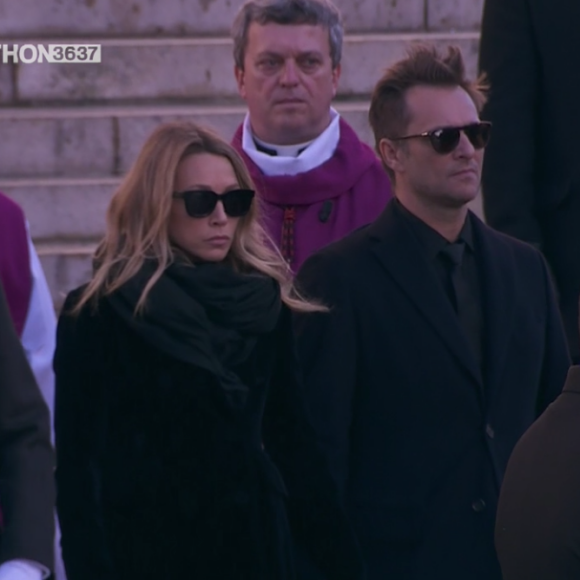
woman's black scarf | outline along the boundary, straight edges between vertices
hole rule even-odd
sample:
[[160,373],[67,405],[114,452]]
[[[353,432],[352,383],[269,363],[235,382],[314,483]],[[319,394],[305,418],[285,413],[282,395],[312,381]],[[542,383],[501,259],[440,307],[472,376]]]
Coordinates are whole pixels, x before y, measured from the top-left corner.
[[224,264],[204,263],[195,266],[182,262],[175,262],[167,268],[148,294],[143,312],[135,315],[135,307],[145,287],[156,269],[154,261],[147,261],[137,274],[107,298],[111,306],[134,331],[149,344],[176,359],[199,367],[214,375],[231,403],[237,402],[236,406],[245,400],[248,388],[232,370],[247,359],[255,347],[258,336],[272,331],[276,326],[281,306],[280,288],[276,280],[261,274],[241,274]]

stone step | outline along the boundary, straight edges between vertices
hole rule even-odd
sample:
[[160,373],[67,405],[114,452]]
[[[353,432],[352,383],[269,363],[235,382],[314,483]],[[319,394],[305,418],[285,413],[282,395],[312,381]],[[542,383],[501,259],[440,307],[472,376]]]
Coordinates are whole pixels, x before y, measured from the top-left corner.
[[[121,182],[122,177],[104,177],[102,178],[76,178],[26,179],[0,180],[0,190],[16,201],[25,211],[35,243],[46,244],[94,244],[105,232],[105,213],[112,195]],[[481,204],[479,200],[472,206],[478,215],[482,215]]]
[[[0,75],[0,105],[39,105],[45,103],[111,102],[208,99],[225,98],[237,98],[237,89],[233,73],[233,62],[231,40],[225,37],[205,38],[125,38],[121,39],[97,38],[90,42],[102,44],[101,63],[85,64],[24,63],[3,65],[17,68],[16,73]],[[377,34],[359,34],[346,36],[339,91],[341,97],[368,95],[385,67],[402,56],[412,42],[427,41],[443,46],[454,44],[460,46],[464,53],[469,74],[474,75],[477,67],[478,32],[439,33]]]
[[96,244],[36,244],[36,248],[56,309],[60,309],[68,292],[73,289],[89,281],[92,273],[92,257]]
[[[39,2],[35,0],[3,1],[1,11],[3,38],[10,38],[39,35],[48,36],[62,35],[69,36],[72,30],[76,36],[141,35],[175,35],[222,34],[228,31],[234,16],[241,4],[241,0],[164,0],[162,10],[159,3],[148,0],[133,0],[129,3],[116,0],[87,0],[83,2]],[[347,31],[387,31],[444,30],[474,30],[479,28],[483,0],[393,0],[389,1],[365,0],[335,0],[336,6],[341,10]]]
[[[16,177],[77,177],[122,175],[130,168],[146,138],[159,123],[172,120],[187,119],[212,127],[229,141],[242,119],[246,110],[244,105],[168,105],[159,104],[150,106],[103,106],[89,107],[0,108],[0,176],[4,179]],[[368,101],[337,102],[336,107],[364,140],[372,144],[371,132],[367,121]]]
[[[91,278],[92,264],[92,255],[97,244],[96,240],[61,242],[36,242],[36,248],[39,255],[56,308],[60,308],[67,293],[74,288],[87,282]],[[71,220],[78,220],[79,224],[87,224],[87,234],[94,235],[99,228],[98,224],[104,224],[104,211],[110,195],[105,195],[96,203],[89,203],[85,205],[86,213],[80,211],[71,215]],[[470,204],[471,209],[481,218],[483,215],[480,196]],[[30,227],[34,232],[34,226],[32,222]],[[113,188],[109,186],[111,192]]]
[[[68,244],[58,243],[37,243],[36,247],[57,311],[61,307],[67,292],[89,281],[91,277],[92,267],[92,256],[96,246],[96,242],[77,243]],[[470,206],[477,215],[482,216],[481,201],[479,196]]]
[[105,233],[105,214],[110,198],[121,181],[121,177],[102,177],[100,178],[76,178],[0,179],[0,190],[17,202],[24,209],[30,228],[34,243],[49,244],[51,248],[55,243],[62,244],[92,244]]

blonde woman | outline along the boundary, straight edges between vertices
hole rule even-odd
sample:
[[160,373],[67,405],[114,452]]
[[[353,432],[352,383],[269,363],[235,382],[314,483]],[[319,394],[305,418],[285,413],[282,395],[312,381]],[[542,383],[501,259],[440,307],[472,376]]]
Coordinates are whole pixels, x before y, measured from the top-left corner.
[[247,170],[236,152],[226,142],[192,123],[161,125],[146,142],[136,162],[111,201],[107,217],[107,232],[95,255],[95,273],[89,284],[70,293],[59,321],[55,360],[58,509],[61,523],[63,556],[69,580],[182,580],[289,580],[297,577],[293,546],[304,547],[310,565],[328,579],[359,579],[361,568],[357,549],[303,409],[291,325],[291,310],[310,311],[321,308],[302,300],[292,291],[283,260],[272,251],[258,222],[257,202]]

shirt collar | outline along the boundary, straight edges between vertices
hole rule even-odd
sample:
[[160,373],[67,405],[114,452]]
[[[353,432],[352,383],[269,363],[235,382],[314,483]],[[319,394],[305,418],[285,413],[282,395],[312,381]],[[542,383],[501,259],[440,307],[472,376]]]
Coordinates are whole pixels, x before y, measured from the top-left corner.
[[[395,206],[406,221],[424,249],[430,258],[435,259],[441,250],[450,243],[440,234],[419,218],[413,214],[402,205],[399,200],[395,200]],[[474,251],[473,232],[469,213],[468,212],[463,226],[457,239],[464,242],[467,248],[473,253]]]
[[314,140],[298,144],[285,146],[272,144],[259,139],[256,135],[252,135],[254,141],[258,150],[270,155],[286,157],[298,157]]
[[[320,166],[333,156],[340,140],[340,117],[337,110],[330,108],[331,121],[328,127],[304,149],[296,156],[274,155],[264,153],[257,148],[255,138],[252,134],[249,113],[245,117],[242,130],[242,149],[262,171],[266,175],[270,176],[285,175],[295,175],[309,171]],[[266,144],[267,147],[277,151],[277,145]]]

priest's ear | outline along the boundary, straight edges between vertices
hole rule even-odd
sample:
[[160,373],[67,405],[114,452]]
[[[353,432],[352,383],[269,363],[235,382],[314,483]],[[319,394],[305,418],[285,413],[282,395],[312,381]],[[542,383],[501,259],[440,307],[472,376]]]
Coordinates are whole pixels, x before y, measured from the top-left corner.
[[390,169],[393,174],[404,172],[404,161],[407,151],[406,143],[398,141],[393,141],[387,138],[383,138],[379,141],[378,148],[379,154],[383,163],[386,168]]
[[239,95],[245,100],[246,96],[245,75],[245,71],[241,68],[234,64],[234,75],[236,79],[238,90]]

